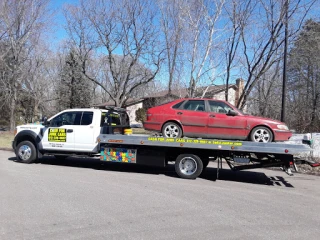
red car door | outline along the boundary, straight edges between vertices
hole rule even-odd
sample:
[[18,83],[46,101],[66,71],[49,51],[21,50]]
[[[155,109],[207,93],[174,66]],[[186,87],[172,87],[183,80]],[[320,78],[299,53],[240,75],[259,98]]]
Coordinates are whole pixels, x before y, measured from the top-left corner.
[[176,114],[178,114],[183,127],[184,135],[184,136],[193,137],[205,137],[207,136],[207,132],[208,112],[205,111],[205,101],[203,100],[189,100],[179,109],[177,109]]
[[227,115],[229,110],[235,110],[231,106],[221,101],[214,101],[208,100],[209,111],[208,126],[207,125],[208,131],[208,136],[212,138],[227,139],[235,139],[242,140],[246,138],[248,134],[247,123],[246,117],[242,115],[233,116]]

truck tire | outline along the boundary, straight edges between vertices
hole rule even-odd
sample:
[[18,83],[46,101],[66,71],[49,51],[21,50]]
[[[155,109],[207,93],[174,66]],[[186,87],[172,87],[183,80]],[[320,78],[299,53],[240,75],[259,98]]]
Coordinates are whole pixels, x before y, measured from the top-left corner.
[[37,158],[37,152],[36,148],[32,142],[28,141],[23,141],[19,143],[16,148],[16,156],[19,162],[25,163],[29,163],[27,164],[34,162]]
[[196,155],[192,154],[180,154],[177,158],[175,162],[175,170],[178,175],[182,178],[187,179],[195,179],[202,173],[203,169],[203,163],[201,159]]

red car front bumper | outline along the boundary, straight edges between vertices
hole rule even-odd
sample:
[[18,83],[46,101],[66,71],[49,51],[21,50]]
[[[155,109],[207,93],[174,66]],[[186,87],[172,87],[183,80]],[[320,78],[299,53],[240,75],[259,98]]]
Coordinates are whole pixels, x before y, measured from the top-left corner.
[[281,130],[277,129],[278,130],[274,130],[274,141],[288,141],[292,135],[292,132],[290,131],[285,130]]

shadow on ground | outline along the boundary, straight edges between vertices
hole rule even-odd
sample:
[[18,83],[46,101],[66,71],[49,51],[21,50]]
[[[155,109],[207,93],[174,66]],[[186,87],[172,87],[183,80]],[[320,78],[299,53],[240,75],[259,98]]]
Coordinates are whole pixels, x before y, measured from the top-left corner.
[[[280,176],[273,176],[269,177],[263,173],[261,172],[254,172],[254,170],[250,171],[233,171],[230,169],[220,169],[219,172],[219,180],[226,181],[231,181],[247,183],[274,186],[276,186],[295,187],[287,181],[284,177]],[[216,168],[212,168],[208,167],[200,177],[204,179],[213,181],[217,180],[216,175],[217,177],[217,170]]]
[[[178,178],[178,176],[175,172],[174,165],[170,164],[165,167],[153,167],[133,164],[102,162],[97,158],[82,158],[70,157],[64,160],[59,160],[53,157],[46,157],[33,164],[40,164],[61,166],[70,167],[85,168],[89,168],[97,170],[108,171],[124,172],[137,173],[147,174],[164,175],[169,177]],[[272,186],[276,186],[293,187],[284,177],[280,176],[275,176],[269,177],[263,173],[259,172],[249,171],[233,171],[229,169],[220,169],[219,174],[219,180],[226,181],[231,181]],[[204,179],[210,181],[217,181],[217,168],[208,167],[198,178]],[[16,157],[12,157],[7,160],[16,161]],[[277,173],[275,170],[275,174]]]

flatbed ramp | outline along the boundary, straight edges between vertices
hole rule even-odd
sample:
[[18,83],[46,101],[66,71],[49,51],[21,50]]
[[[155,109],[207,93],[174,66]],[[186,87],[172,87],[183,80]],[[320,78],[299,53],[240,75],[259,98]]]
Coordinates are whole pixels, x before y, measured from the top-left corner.
[[[101,134],[98,139],[100,145],[101,159],[106,161],[132,163],[160,166],[164,166],[169,161],[175,161],[175,169],[179,177],[193,179],[199,176],[206,167],[210,161],[217,161],[217,178],[224,159],[232,170],[240,170],[257,168],[278,166],[283,168],[287,173],[291,175],[291,165],[294,165],[294,155],[299,153],[312,151],[309,146],[301,144],[275,143],[259,143],[244,141],[235,141],[208,139],[176,138],[171,138],[143,135],[128,135],[106,134]],[[130,158],[122,157],[130,154]]]

